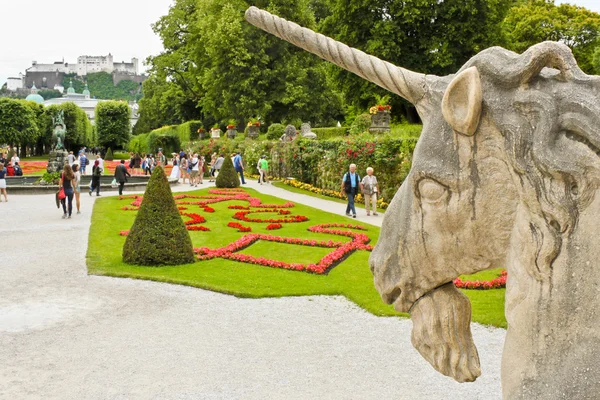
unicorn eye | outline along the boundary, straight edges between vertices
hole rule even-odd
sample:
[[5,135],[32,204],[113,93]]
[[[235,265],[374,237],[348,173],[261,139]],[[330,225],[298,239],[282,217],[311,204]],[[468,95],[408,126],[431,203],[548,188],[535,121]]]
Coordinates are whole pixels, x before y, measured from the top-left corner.
[[419,183],[419,193],[421,197],[424,201],[431,202],[436,202],[440,200],[447,192],[446,187],[439,183],[431,179],[422,179]]

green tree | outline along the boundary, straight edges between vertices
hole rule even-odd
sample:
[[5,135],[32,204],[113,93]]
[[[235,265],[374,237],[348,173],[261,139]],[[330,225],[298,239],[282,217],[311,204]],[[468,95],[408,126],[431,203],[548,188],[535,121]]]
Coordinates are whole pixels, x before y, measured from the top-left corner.
[[594,53],[600,44],[600,14],[588,10],[584,8],[568,4],[555,5],[553,0],[528,0],[511,8],[502,25],[506,48],[521,53],[534,44],[548,40],[561,42],[570,47],[581,69],[587,73],[600,72],[594,68]]
[[[500,44],[501,35],[500,24],[513,0],[412,0],[400,1],[378,0],[330,0],[330,14],[320,25],[321,32],[335,39],[399,66],[419,72],[440,75],[455,73],[467,60],[480,51],[490,46]],[[353,74],[336,67],[331,67],[332,75],[342,91],[348,104],[363,110],[374,103],[375,95],[384,95],[387,91]],[[414,108],[395,95],[391,102],[394,114],[402,113],[411,119],[415,119]]]
[[159,166],[153,172],[144,195],[143,200],[132,227],[123,247],[123,262],[130,264],[152,266],[185,264],[194,262],[194,255],[192,243],[174,199],[163,168]]
[[131,112],[127,103],[116,101],[105,101],[97,104],[95,112],[96,116],[96,127],[98,144],[104,147],[119,148],[125,148],[129,140],[131,130],[130,121],[130,116]]
[[38,94],[42,96],[45,100],[49,100],[49,99],[62,97],[63,95],[60,91],[52,89],[43,89],[38,91]]
[[35,113],[28,103],[30,102],[22,100],[16,100],[8,98],[0,98],[0,143],[6,143],[12,146],[17,145],[23,149],[27,145],[35,142],[39,133]]
[[221,169],[216,179],[216,187],[221,188],[236,188],[240,186],[240,180],[235,170],[231,157],[226,156]]

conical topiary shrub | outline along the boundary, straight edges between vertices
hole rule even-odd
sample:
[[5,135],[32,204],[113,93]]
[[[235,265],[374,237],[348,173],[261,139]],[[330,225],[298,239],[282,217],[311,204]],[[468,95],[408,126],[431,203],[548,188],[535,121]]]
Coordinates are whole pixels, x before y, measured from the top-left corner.
[[238,175],[235,170],[233,163],[230,157],[225,157],[223,165],[216,179],[216,187],[221,188],[236,188],[240,186],[240,181]]
[[111,148],[108,148],[108,149],[105,155],[105,160],[109,161],[113,161],[114,159],[114,157],[113,152]]
[[191,263],[195,260],[192,243],[174,199],[163,168],[158,165],[153,172],[150,179],[139,210],[132,227],[126,239],[123,249],[123,262],[130,264],[150,266],[175,265]]

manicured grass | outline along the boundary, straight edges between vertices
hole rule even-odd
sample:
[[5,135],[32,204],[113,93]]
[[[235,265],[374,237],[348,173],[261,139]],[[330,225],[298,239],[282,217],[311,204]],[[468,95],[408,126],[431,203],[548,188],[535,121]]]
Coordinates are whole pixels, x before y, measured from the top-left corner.
[[[132,200],[120,200],[114,196],[96,200],[94,208],[87,257],[88,270],[91,274],[144,279],[187,285],[238,296],[252,298],[315,295],[342,295],[373,314],[383,316],[403,315],[394,311],[392,307],[383,303],[373,285],[373,279],[368,265],[369,251],[356,251],[326,275],[319,275],[266,267],[217,258],[185,265],[165,267],[142,267],[123,264],[121,254],[125,238],[119,235],[120,231],[130,229],[135,217],[136,211],[122,211],[121,207],[129,205]],[[226,245],[246,235],[226,226],[228,222],[236,221],[232,217],[236,210],[227,209],[229,205],[247,205],[247,201],[230,201],[212,204],[215,213],[205,212],[197,206],[188,206],[187,213],[197,213],[205,217],[207,221],[204,225],[210,228],[211,232],[189,231],[195,247],[219,248]],[[306,231],[309,226],[327,223],[353,223],[335,215],[299,204],[289,210],[294,214],[310,217],[308,222],[283,224],[283,228],[275,231],[266,230],[267,223],[240,222],[245,226],[252,226],[252,233],[263,233],[277,236],[319,240],[348,241],[347,237]],[[309,263],[317,261],[331,250],[322,248],[259,241],[241,251],[244,253],[282,261]],[[473,321],[498,326],[506,326],[503,312],[504,290],[477,291],[465,290],[466,294],[473,300]],[[250,194],[261,199],[263,203],[284,204],[283,200],[262,194],[250,189],[244,189]],[[379,235],[379,228],[365,224],[360,224],[369,229],[365,232],[371,239],[374,245]],[[268,213],[255,214],[251,217],[272,218],[277,216]],[[191,193],[206,195],[208,189],[203,189]]]
[[[272,184],[277,187],[294,193],[304,194],[313,197],[331,201],[346,205],[347,204],[347,200],[331,197],[326,196],[303,189],[284,184],[283,182],[278,181],[274,181]],[[365,209],[364,202],[355,202],[355,207],[358,208]],[[384,209],[378,208],[378,213],[380,212],[382,213],[386,211]],[[340,209],[342,213],[345,211],[345,207],[341,207]]]

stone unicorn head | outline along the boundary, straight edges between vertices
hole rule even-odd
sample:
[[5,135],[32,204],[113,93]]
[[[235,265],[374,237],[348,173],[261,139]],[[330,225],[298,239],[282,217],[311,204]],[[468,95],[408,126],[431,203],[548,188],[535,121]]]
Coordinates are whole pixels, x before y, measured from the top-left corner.
[[251,6],[245,14],[249,22],[405,98],[415,105],[423,121],[423,131],[414,153],[412,170],[387,209],[379,241],[369,260],[376,287],[385,302],[393,304],[397,311],[410,313],[413,321],[412,344],[434,368],[460,382],[473,381],[480,375],[479,358],[470,332],[471,302],[451,284],[457,276],[505,266],[509,273],[506,296],[506,313],[509,326],[503,356],[502,379],[504,398],[556,398],[557,393],[566,398],[591,398],[600,392],[600,248],[596,234],[600,231],[600,201],[595,197],[600,183],[600,78],[585,75],[578,67],[568,47],[549,41],[534,46],[521,55],[494,46],[473,57],[456,75],[440,77],[410,72]]

